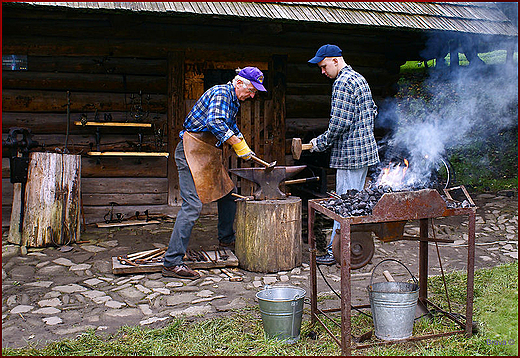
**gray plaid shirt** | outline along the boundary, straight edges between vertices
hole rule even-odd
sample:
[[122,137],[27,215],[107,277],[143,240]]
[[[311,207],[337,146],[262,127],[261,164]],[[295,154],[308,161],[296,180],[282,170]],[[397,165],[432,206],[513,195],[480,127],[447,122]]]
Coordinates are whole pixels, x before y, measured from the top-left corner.
[[376,141],[373,134],[374,120],[377,115],[377,107],[372,98],[371,91],[367,82],[363,76],[353,70],[349,64],[340,71],[333,84],[330,119],[327,131],[317,137],[317,151],[323,151],[332,146],[330,162],[330,167],[340,169],[356,169],[377,164],[379,160]]

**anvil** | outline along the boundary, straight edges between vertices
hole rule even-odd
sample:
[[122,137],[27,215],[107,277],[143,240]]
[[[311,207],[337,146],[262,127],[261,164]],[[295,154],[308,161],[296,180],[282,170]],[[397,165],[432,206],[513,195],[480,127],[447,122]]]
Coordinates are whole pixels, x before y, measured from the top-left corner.
[[279,189],[281,182],[295,175],[307,167],[305,164],[300,166],[276,166],[270,171],[265,170],[265,168],[243,168],[229,169],[230,172],[240,177],[253,182],[259,185],[259,189],[253,194],[256,200],[272,200],[283,199],[287,196]]

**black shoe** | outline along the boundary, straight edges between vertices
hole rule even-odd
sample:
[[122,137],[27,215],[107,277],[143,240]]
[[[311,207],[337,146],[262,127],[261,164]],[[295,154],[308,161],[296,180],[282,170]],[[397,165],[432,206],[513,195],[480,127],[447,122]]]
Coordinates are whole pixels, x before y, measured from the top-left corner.
[[316,263],[319,264],[328,265],[332,265],[336,263],[336,261],[333,255],[327,253],[327,254],[321,256],[317,256],[316,259]]

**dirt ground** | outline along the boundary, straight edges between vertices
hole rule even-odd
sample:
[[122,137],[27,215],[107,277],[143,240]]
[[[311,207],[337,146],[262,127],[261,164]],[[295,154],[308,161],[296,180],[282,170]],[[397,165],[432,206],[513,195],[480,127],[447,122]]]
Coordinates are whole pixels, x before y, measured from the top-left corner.
[[[254,296],[265,284],[298,286],[304,288],[310,297],[309,262],[309,245],[303,242],[303,264],[291,270],[269,274],[240,270],[235,271],[244,279],[240,282],[232,282],[219,270],[201,270],[203,277],[196,281],[163,278],[160,273],[117,275],[112,274],[111,257],[167,246],[174,220],[170,219],[159,224],[107,229],[89,225],[80,238],[88,243],[71,245],[74,249],[65,253],[54,247],[29,249],[27,255],[21,255],[19,247],[6,243],[7,231],[3,232],[2,277],[2,347],[20,347],[28,344],[43,345],[49,341],[75,337],[91,327],[101,334],[115,333],[122,325],[138,325],[151,328],[167,326],[175,316],[184,316],[191,320],[232,314],[234,310],[249,306],[259,306]],[[476,268],[491,267],[518,259],[518,204],[516,192],[471,195],[478,206],[476,227],[477,243],[475,258]],[[387,243],[375,239],[375,254],[369,264],[352,272],[352,304],[368,303],[367,286],[373,266],[385,258],[394,258],[404,263],[414,274],[418,275],[418,242],[405,240]],[[465,270],[467,261],[467,218],[438,218],[434,222],[438,238],[451,238],[454,243],[439,243],[439,249],[444,271]],[[216,234],[217,216],[205,215],[199,219],[193,231],[190,248],[211,250],[217,243]],[[318,273],[318,292],[327,297],[320,303],[324,308],[338,307],[339,301]],[[326,281],[339,293],[340,284],[340,265],[320,266]],[[429,243],[429,275],[441,274],[435,244]],[[408,275],[401,266],[385,266],[397,280],[408,280]],[[418,222],[411,221],[406,225],[405,234],[418,235]],[[307,304],[303,320],[309,319],[309,306]]]

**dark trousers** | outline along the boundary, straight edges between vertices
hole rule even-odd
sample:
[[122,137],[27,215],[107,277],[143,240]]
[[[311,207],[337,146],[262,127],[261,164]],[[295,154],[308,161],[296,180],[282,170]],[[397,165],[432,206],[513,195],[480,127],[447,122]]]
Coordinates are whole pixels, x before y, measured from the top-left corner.
[[[175,159],[179,175],[179,186],[182,203],[180,211],[178,212],[167,250],[164,259],[164,266],[169,267],[181,264],[183,263],[183,258],[186,252],[193,227],[200,214],[202,207],[202,203],[199,198],[197,193],[192,175],[185,157],[182,139],[177,146],[175,152]],[[235,241],[235,232],[233,227],[236,210],[236,204],[235,199],[230,193],[217,201],[218,209],[218,241],[225,243],[229,243]]]

